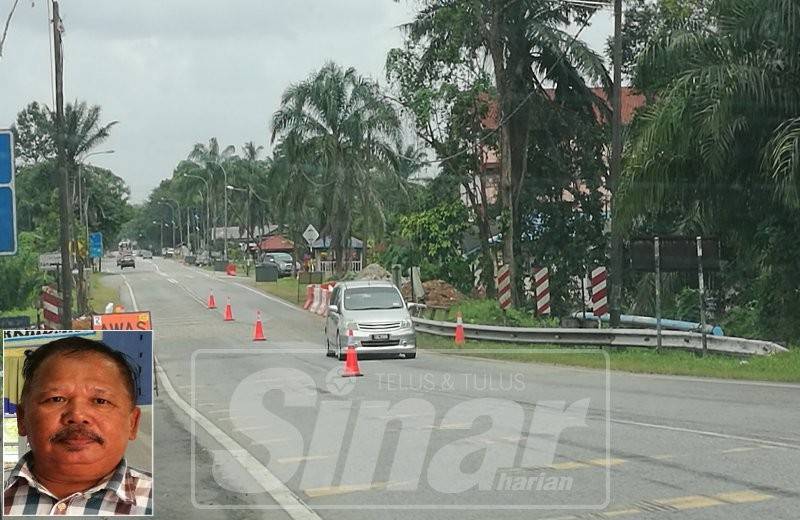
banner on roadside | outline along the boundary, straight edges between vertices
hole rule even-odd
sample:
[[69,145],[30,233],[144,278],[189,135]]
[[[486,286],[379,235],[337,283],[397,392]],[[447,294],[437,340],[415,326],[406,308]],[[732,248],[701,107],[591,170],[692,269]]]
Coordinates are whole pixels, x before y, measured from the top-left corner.
[[93,330],[137,330],[141,331],[152,330],[151,316],[149,311],[132,312],[107,314],[93,314],[92,325]]

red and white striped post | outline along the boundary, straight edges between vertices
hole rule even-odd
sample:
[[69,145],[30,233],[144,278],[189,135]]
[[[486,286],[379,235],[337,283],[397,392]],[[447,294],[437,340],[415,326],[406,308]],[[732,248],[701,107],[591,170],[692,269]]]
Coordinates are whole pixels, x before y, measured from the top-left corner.
[[606,267],[596,267],[591,273],[592,301],[593,312],[596,317],[600,318],[609,313],[607,282],[608,275]]
[[503,311],[507,310],[511,305],[512,301],[511,290],[511,286],[510,267],[507,265],[503,265],[498,269],[497,280],[497,285],[499,305]]
[[547,316],[551,315],[549,280],[549,269],[545,267],[534,268],[534,282],[536,301],[537,316]]
[[41,295],[43,314],[43,320],[45,328],[52,330],[59,330],[61,327],[61,310],[63,302],[61,294],[53,287],[49,286],[43,286]]

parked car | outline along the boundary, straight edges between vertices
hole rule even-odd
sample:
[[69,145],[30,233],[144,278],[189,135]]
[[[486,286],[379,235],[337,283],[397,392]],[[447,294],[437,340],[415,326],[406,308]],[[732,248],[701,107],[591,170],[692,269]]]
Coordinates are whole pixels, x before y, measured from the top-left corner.
[[175,257],[174,256],[175,252],[174,248],[166,248],[164,255],[164,257],[169,258]]
[[135,268],[135,260],[134,256],[130,253],[126,253],[121,255],[117,259],[117,265],[120,269],[124,269],[126,267],[130,267]]
[[371,354],[394,355],[409,358],[416,358],[416,334],[406,302],[400,292],[390,281],[353,281],[338,283],[333,289],[325,329],[326,355],[337,356],[341,361],[345,357],[348,344],[348,333],[351,329],[358,354]]
[[261,255],[260,263],[264,264],[269,263],[273,263],[277,264],[280,277],[281,276],[290,276],[293,272],[293,266],[292,268],[293,260],[292,255],[288,253],[278,252],[271,253],[266,253]]
[[153,257],[153,253],[149,250],[142,250],[141,253],[142,258],[147,259],[152,259]]

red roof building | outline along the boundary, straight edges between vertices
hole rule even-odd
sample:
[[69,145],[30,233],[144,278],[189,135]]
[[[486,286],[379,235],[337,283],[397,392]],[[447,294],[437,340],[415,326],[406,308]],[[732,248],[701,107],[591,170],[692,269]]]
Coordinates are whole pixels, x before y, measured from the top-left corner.
[[294,249],[294,243],[281,235],[273,235],[265,238],[259,243],[259,250],[267,252],[292,252]]

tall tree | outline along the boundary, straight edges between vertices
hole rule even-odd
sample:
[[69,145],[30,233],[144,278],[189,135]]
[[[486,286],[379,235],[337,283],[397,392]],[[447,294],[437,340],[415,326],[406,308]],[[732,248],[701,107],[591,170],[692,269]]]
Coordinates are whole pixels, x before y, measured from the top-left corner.
[[[380,176],[395,175],[392,150],[398,146],[400,122],[394,108],[380,95],[377,84],[359,75],[353,68],[344,69],[333,63],[329,63],[304,81],[291,85],[283,94],[280,107],[272,119],[272,140],[292,138],[304,149],[303,160],[313,166],[309,181],[317,188],[325,190],[326,196],[322,198],[324,222],[323,232],[331,236],[331,247],[336,255],[336,270],[341,273],[346,269],[345,252],[349,248],[355,212],[370,216],[373,230],[383,226],[384,216],[376,182]],[[310,175],[302,166],[294,171],[303,175]]]
[[[423,7],[412,23],[408,25],[409,37],[413,42],[424,45],[423,70],[429,70],[462,58],[464,54],[485,52],[491,60],[499,112],[499,150],[501,161],[500,188],[503,230],[503,261],[511,267],[512,276],[516,279],[515,251],[519,246],[519,206],[521,190],[528,168],[529,135],[532,122],[529,102],[533,96],[549,99],[545,84],[554,84],[557,91],[570,91],[583,97],[587,104],[603,104],[593,94],[587,82],[600,83],[607,86],[610,82],[601,58],[582,42],[569,34],[566,29],[572,22],[584,22],[593,10],[578,4],[545,0],[522,0],[511,2],[496,0],[478,0],[467,2],[453,2],[449,0],[423,0]],[[516,288],[513,298],[518,301]]]

